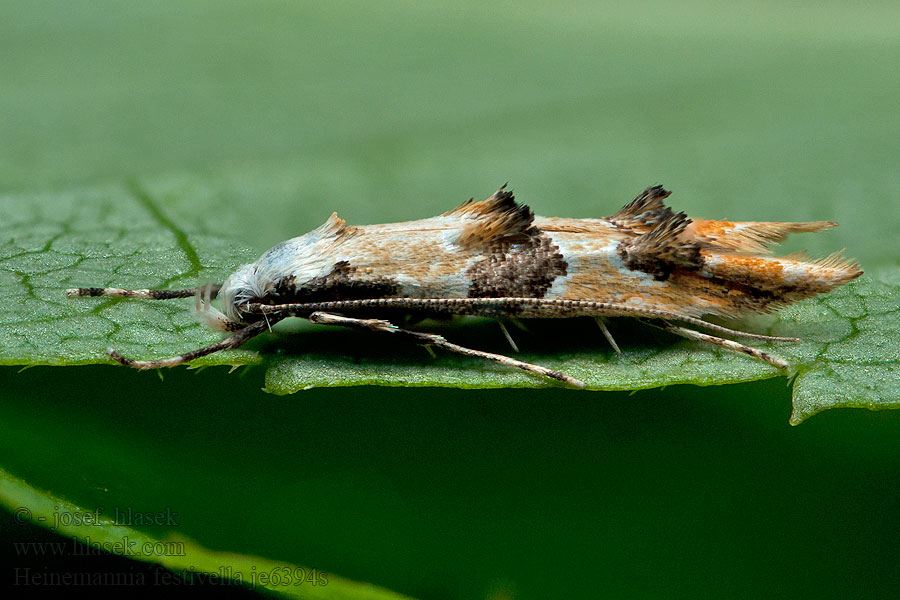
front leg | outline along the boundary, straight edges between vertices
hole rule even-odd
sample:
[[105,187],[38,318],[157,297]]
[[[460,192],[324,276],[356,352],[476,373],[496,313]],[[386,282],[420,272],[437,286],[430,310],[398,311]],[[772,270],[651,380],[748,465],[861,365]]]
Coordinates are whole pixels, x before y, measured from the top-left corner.
[[202,348],[164,359],[148,360],[136,360],[123,356],[113,349],[107,349],[107,354],[122,365],[143,370],[155,368],[172,367],[186,363],[198,358],[220,351],[234,349],[263,332],[269,327],[269,323],[281,321],[282,317],[270,318],[270,321],[258,321],[238,329],[231,335],[219,341]]
[[463,355],[475,357],[522,369],[526,371],[557,380],[579,388],[584,388],[585,384],[580,380],[557,371],[501,355],[471,349],[449,342],[440,335],[416,332],[399,328],[388,321],[379,319],[364,319],[347,317],[323,312],[313,312],[308,318],[312,323],[331,325],[337,325],[360,328],[376,332],[393,334],[418,344],[437,346]]

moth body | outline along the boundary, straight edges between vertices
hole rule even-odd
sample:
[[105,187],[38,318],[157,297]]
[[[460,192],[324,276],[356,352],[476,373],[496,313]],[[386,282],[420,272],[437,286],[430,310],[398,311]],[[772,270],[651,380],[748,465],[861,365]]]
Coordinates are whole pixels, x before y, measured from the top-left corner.
[[[815,231],[836,225],[830,222],[782,223],[695,221],[670,210],[661,202],[669,193],[655,186],[610,218],[579,219],[539,217],[514,201],[512,193],[502,190],[482,202],[471,202],[437,217],[410,222],[350,227],[334,213],[322,227],[273,247],[252,264],[244,265],[226,280],[220,292],[229,320],[244,324],[260,319],[260,313],[246,310],[255,303],[272,305],[387,298],[406,299],[519,298],[606,302],[694,317],[709,315],[734,317],[746,312],[767,312],[782,305],[829,290],[860,275],[859,267],[837,257],[814,261],[799,257],[771,257],[766,245],[796,231]],[[572,315],[548,304],[544,310],[510,304],[503,316],[567,317]],[[497,315],[496,309],[472,304],[445,307],[444,312]]]
[[[686,337],[743,352],[782,368],[787,363],[755,348],[671,324],[678,321],[721,333],[778,341],[793,340],[738,332],[700,320],[704,316],[736,317],[751,312],[767,312],[847,283],[862,273],[858,265],[836,254],[816,261],[801,255],[774,257],[768,247],[792,233],[820,231],[837,225],[831,222],[745,222],[694,220],[673,211],[663,202],[670,194],[660,186],[649,188],[610,217],[578,219],[536,216],[503,188],[482,202],[471,200],[441,215],[416,221],[352,227],[333,214],[320,228],[272,247],[255,262],[241,266],[219,287],[193,290],[123,290],[116,288],[81,288],[67,291],[72,296],[120,296],[159,299],[197,295],[195,314],[212,328],[235,333],[216,344],[166,360],[137,361],[110,353],[120,363],[139,368],[173,366],[219,350],[236,347],[285,317],[300,316],[315,322],[361,327],[517,367],[577,385],[577,379],[503,356],[459,347],[436,335],[402,330],[382,318],[397,312],[440,316],[462,314],[496,317],[562,318],[580,316],[634,316],[658,320],[664,328]],[[225,312],[212,308],[211,297],[217,292]]]

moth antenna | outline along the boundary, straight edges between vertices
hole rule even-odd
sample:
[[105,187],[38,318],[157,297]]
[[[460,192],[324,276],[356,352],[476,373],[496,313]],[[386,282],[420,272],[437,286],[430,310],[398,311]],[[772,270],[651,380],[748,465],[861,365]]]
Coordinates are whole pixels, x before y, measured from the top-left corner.
[[[111,297],[156,300],[163,300],[179,298],[187,298],[195,296],[202,288],[197,288],[174,290],[135,289],[109,288],[90,287],[88,288],[72,288],[66,290],[66,296],[70,298],[77,297]],[[208,286],[214,298],[222,286],[218,284]]]
[[[584,316],[598,316],[664,319],[681,322],[722,334],[774,342],[799,342],[799,338],[772,336],[740,331],[690,316],[662,310],[637,307],[620,303],[521,297],[500,297],[494,298],[386,298],[330,301],[311,303],[290,303],[275,305],[252,303],[247,306],[247,312],[274,315],[306,317],[314,311],[342,311],[379,308],[426,309],[439,312],[442,308],[452,308],[456,314],[469,314],[487,316],[490,312],[511,304],[519,309],[533,311],[527,316],[536,317],[559,317],[561,312],[565,317]],[[544,314],[540,310],[548,310],[554,314]]]
[[622,353],[619,347],[613,337],[611,333],[607,327],[603,318],[598,316],[599,317],[595,317],[595,321],[600,328],[609,343],[618,355]]
[[[125,366],[142,370],[177,366],[201,357],[224,350],[235,349],[266,330],[267,323],[264,319],[253,323],[237,331],[231,335],[219,341],[202,348],[168,358],[152,360],[136,360],[123,356],[112,348],[107,348],[107,354],[114,360]],[[277,322],[285,317],[273,316],[272,321]]]
[[314,312],[307,317],[312,323],[356,327],[376,332],[393,334],[399,337],[405,338],[419,344],[432,345],[460,354],[492,361],[501,364],[518,368],[541,376],[551,378],[579,388],[585,388],[584,382],[564,373],[501,355],[476,350],[453,344],[438,334],[421,333],[402,329],[385,320],[352,318],[321,312]]
[[501,330],[512,348],[514,352],[518,353],[520,351],[519,348],[506,327],[502,320],[498,319],[497,318],[497,322]]

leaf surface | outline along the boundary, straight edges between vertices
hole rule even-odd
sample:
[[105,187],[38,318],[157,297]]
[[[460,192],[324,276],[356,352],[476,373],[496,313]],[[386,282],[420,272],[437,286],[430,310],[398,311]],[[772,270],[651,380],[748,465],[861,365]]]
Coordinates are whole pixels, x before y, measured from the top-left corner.
[[[328,600],[338,598],[350,598],[362,600],[402,600],[406,597],[370,585],[357,583],[307,567],[239,553],[215,551],[204,547],[191,539],[179,534],[151,532],[133,527],[128,521],[137,519],[134,514],[124,512],[115,517],[104,513],[104,507],[81,506],[34,487],[0,468],[0,504],[13,513],[16,525],[33,522],[44,524],[68,539],[86,545],[80,552],[84,555],[103,550],[141,561],[156,563],[181,576],[186,583],[177,583],[168,577],[156,575],[157,585],[194,585],[205,583],[215,586],[240,585],[256,590],[273,592],[282,597],[309,600]],[[151,516],[176,522],[180,515],[160,512]],[[52,581],[45,570],[43,580],[38,575],[36,581]],[[134,577],[122,581],[136,581]],[[22,577],[27,582],[29,574]]]

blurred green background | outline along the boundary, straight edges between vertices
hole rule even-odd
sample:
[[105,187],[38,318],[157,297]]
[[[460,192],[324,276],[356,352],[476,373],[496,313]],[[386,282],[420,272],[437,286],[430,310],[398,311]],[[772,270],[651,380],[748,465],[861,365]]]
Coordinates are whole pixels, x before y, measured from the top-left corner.
[[[820,254],[844,247],[869,270],[898,265],[900,118],[900,5],[888,2],[857,6],[836,2],[648,2],[332,3],[244,2],[0,2],[0,193],[6,202],[138,181],[174,223],[191,223],[258,251],[319,225],[333,209],[353,223],[415,219],[441,212],[472,196],[484,197],[506,181],[540,214],[588,217],[610,214],[649,184],[664,183],[675,192],[671,205],[698,217],[773,220],[837,219],[841,229],[788,244]],[[895,413],[832,411],[789,429],[790,391],[784,379],[722,388],[679,387],[629,394],[589,394],[558,390],[472,391],[386,388],[315,390],[281,398],[261,393],[261,369],[226,378],[224,369],[167,373],[165,380],[106,367],[2,369],[2,465],[37,486],[85,504],[172,507],[184,515],[179,532],[208,546],[296,562],[422,598],[720,597],[885,595],[897,589],[900,450]],[[191,216],[169,195],[198,197]],[[22,533],[5,527],[4,543]]]

